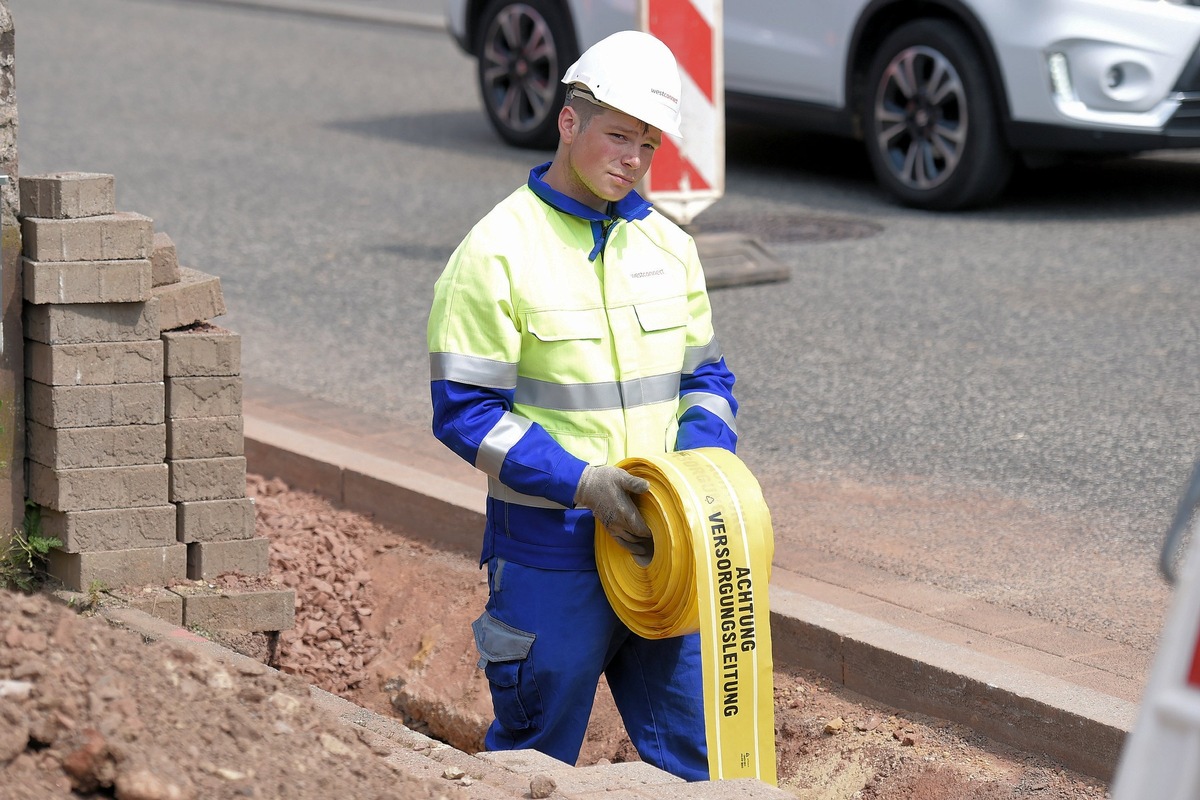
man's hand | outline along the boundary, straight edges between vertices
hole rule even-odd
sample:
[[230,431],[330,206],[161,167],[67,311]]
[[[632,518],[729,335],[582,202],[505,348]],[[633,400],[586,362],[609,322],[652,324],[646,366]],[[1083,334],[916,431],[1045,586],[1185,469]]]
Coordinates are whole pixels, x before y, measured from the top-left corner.
[[650,486],[645,479],[634,476],[625,470],[614,466],[593,467],[588,465],[582,474],[574,498],[576,505],[583,506],[591,510],[607,531],[624,548],[635,555],[648,555],[652,549],[651,533],[633,501],[631,495],[647,492]]

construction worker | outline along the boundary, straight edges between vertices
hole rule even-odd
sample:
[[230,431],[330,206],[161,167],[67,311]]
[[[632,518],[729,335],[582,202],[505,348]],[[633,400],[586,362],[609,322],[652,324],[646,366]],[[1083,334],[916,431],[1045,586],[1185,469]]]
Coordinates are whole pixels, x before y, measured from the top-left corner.
[[487,567],[490,597],[473,630],[496,713],[484,741],[489,750],[533,748],[572,765],[578,758],[601,674],[605,676],[631,740],[643,760],[690,781],[708,779],[699,634],[652,641],[635,636],[618,620],[603,592],[594,556],[595,519],[632,554],[651,557],[649,531],[631,499],[649,485],[614,465],[625,457],[707,446],[736,448],[734,381],[714,334],[704,278],[694,241],[635,192],[665,134],[679,135],[681,82],[675,58],[664,44],[649,34],[624,30],[592,46],[566,71],[567,100],[558,117],[560,142],[552,161],[533,168],[527,181],[476,224],[451,257],[436,286],[428,329],[434,433],[445,444],[490,477],[481,564]]

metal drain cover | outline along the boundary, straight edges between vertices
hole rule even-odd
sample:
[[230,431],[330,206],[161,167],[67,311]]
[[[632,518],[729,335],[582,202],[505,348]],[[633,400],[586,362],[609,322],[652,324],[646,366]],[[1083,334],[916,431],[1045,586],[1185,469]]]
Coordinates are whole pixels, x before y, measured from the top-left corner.
[[753,237],[735,232],[714,232],[697,234],[695,240],[708,287],[715,288],[787,280],[790,276],[790,269],[777,259]]

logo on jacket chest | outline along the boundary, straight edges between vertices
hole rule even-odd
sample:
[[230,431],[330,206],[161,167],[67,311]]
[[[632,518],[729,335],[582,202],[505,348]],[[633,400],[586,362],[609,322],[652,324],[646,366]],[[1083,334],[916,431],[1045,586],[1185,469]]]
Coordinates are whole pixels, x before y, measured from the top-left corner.
[[643,279],[664,276],[666,272],[665,268],[659,267],[660,268],[634,271],[629,274],[630,279]]

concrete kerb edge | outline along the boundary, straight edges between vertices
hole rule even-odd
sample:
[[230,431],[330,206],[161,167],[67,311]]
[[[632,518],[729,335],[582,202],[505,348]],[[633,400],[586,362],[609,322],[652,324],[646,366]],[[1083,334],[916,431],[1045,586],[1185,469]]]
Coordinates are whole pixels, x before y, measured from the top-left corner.
[[771,590],[772,638],[777,663],[813,668],[852,690],[896,707],[964,724],[994,740],[1027,751],[1045,753],[1071,769],[1106,781],[1111,780],[1124,740],[1137,718],[1136,704],[963,647],[893,625],[773,586]]
[[192,2],[245,8],[262,11],[271,11],[345,21],[389,25],[445,33],[446,23],[442,17],[430,14],[341,3],[334,3],[321,0],[191,0]]
[[[1136,721],[1137,707],[1129,702],[952,644],[771,586],[773,652],[777,666],[812,669],[858,693],[893,706],[963,724],[999,742],[1030,752],[1043,752],[1071,769],[1107,781],[1112,778],[1124,739]],[[403,520],[406,528],[418,527],[436,542],[474,555],[484,520],[485,492],[277,425],[246,415],[246,451],[250,471],[320,495],[351,510],[371,514],[383,525]],[[321,480],[312,480],[312,462],[321,461]]]

